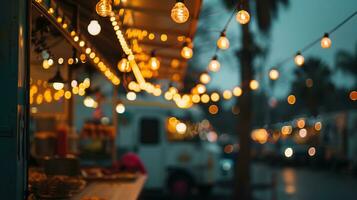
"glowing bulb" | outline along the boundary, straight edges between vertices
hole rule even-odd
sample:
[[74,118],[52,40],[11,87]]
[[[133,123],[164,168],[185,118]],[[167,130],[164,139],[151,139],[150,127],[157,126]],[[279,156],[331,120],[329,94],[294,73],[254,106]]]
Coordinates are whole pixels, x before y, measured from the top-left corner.
[[206,87],[204,85],[200,84],[199,84],[195,87],[197,88],[197,92],[200,94],[204,94],[202,93],[206,92]]
[[321,40],[321,47],[325,49],[328,48],[330,48],[332,44],[330,37],[329,39],[329,34],[327,33],[326,32]]
[[223,98],[227,100],[231,99],[232,97],[232,92],[229,90],[225,90],[223,93]]
[[131,70],[128,60],[126,58],[122,58],[118,63],[117,66],[119,71],[124,72],[130,72]]
[[118,103],[120,104],[117,104],[116,108],[116,112],[119,114],[123,114],[125,111],[125,107],[122,103]]
[[128,92],[126,96],[129,101],[133,101],[136,100],[136,93],[132,92]]
[[251,80],[249,85],[252,90],[257,90],[259,87],[259,82],[255,80]]
[[220,64],[217,58],[217,56],[214,56],[210,62],[208,66],[208,69],[213,72],[218,72],[220,69]]
[[284,152],[285,157],[289,158],[293,156],[293,152],[294,153],[292,148],[289,147],[285,149]]
[[187,129],[187,128],[186,124],[185,124],[181,122],[176,125],[176,129],[177,133],[181,134],[185,134]]
[[217,47],[220,49],[224,50],[228,49],[230,44],[228,38],[226,36],[225,32],[222,32],[220,37],[217,41]]
[[204,84],[208,84],[210,82],[211,78],[208,73],[204,73],[200,75],[200,82]]
[[287,100],[290,105],[292,105],[296,103],[296,99],[295,95],[289,95],[287,99]]
[[43,68],[45,69],[49,69],[50,67],[48,60],[43,60],[42,65]]
[[154,56],[155,57],[151,57],[149,61],[150,68],[153,70],[158,70],[160,67],[160,61]]
[[279,71],[275,69],[271,69],[269,72],[269,78],[272,80],[277,80],[279,77]]
[[189,11],[183,2],[177,2],[174,6],[171,11],[171,16],[172,20],[176,22],[177,23],[184,23],[188,20],[189,16]]
[[243,92],[241,88],[238,86],[234,88],[233,91],[233,95],[239,97],[237,96],[241,96]]
[[90,35],[91,35],[95,36],[99,34],[101,30],[101,27],[98,21],[96,20],[91,20],[87,28],[88,31]]
[[96,10],[97,14],[103,17],[106,17],[110,15],[112,11],[112,9],[111,0],[100,0],[96,5]]
[[308,155],[312,157],[316,154],[316,148],[314,147],[310,147],[308,150]]
[[303,65],[305,60],[304,61],[304,57],[300,54],[302,53],[298,52],[295,57],[294,60],[296,65],[301,66]]
[[220,97],[218,93],[215,92],[211,94],[211,99],[214,103],[215,102],[219,101]]
[[53,84],[53,88],[56,90],[60,90],[64,88],[64,83],[60,82],[54,82]]
[[192,48],[191,48],[186,45],[182,48],[181,52],[181,56],[186,59],[188,59],[192,58],[193,54],[193,52]]
[[250,20],[250,15],[247,11],[243,10],[240,10],[236,15],[236,20],[241,24],[247,24]]

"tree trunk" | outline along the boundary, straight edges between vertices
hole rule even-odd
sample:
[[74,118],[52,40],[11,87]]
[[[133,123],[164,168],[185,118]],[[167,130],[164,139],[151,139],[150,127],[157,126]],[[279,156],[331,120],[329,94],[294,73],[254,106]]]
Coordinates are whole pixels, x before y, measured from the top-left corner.
[[249,23],[242,26],[242,48],[239,53],[241,69],[241,74],[243,95],[240,98],[239,103],[240,111],[241,109],[238,125],[239,149],[239,151],[236,169],[235,199],[244,200],[252,200],[250,176],[251,147],[251,142],[250,137],[252,122],[252,97],[251,90],[249,84],[253,77],[253,68],[252,64],[254,59],[254,54],[253,50],[254,44],[252,38],[252,34],[249,28]]

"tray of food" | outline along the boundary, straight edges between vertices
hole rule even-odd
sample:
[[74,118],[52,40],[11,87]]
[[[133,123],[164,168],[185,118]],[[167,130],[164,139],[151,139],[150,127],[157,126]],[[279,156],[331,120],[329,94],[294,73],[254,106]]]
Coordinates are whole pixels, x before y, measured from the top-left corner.
[[29,177],[29,188],[35,199],[63,199],[71,197],[76,194],[83,190],[86,185],[86,182],[83,178],[76,176],[53,175],[49,176],[44,173],[40,171],[36,171],[30,170]]

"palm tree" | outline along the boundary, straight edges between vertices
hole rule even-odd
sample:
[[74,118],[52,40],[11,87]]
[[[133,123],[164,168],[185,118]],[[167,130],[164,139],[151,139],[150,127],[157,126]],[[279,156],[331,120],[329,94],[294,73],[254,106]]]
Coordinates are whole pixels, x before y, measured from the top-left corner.
[[[239,130],[240,151],[237,164],[236,175],[235,198],[238,199],[251,200],[250,165],[250,153],[251,155],[250,135],[252,123],[252,97],[249,85],[250,82],[253,78],[253,62],[257,54],[257,46],[254,41],[253,37],[254,33],[250,30],[249,22],[248,24],[241,26],[242,30],[242,47],[238,53],[237,51],[237,56],[240,58],[242,87],[244,94],[240,97],[239,106],[241,111],[240,116],[241,116],[238,122]],[[280,5],[288,5],[289,0],[257,0],[253,1],[245,0],[240,0],[244,9],[248,11],[254,15],[259,28],[263,33],[268,34],[273,20],[277,17],[278,9]],[[238,0],[225,0],[227,7],[231,10],[237,6]],[[256,4],[251,7],[250,3]],[[254,10],[250,10],[250,8],[254,8]]]
[[[357,74],[357,44],[356,44],[354,53],[351,53],[345,50],[341,50],[337,52],[335,60],[336,60],[336,66],[341,68],[344,72],[352,73],[356,78]],[[357,81],[356,79],[355,81]]]
[[296,78],[292,84],[291,90],[293,94],[297,96],[297,105],[293,106],[300,106],[300,109],[294,109],[305,113],[304,108],[307,108],[309,113],[317,117],[319,110],[323,109],[327,110],[330,104],[336,104],[336,102],[331,102],[332,97],[336,97],[335,92],[335,87],[331,79],[331,71],[329,67],[323,62],[318,58],[308,58],[305,63],[302,67],[296,68],[295,72]]

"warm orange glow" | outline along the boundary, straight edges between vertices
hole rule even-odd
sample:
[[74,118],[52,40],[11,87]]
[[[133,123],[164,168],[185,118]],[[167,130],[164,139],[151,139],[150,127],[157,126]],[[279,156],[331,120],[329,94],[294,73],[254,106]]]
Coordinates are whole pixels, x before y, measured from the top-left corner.
[[317,122],[314,124],[314,128],[316,131],[320,131],[322,128],[322,123],[321,122]]
[[302,129],[303,128],[305,127],[305,120],[304,119],[300,119],[298,120],[297,120],[296,124],[298,128]]
[[217,47],[220,49],[224,50],[228,49],[230,45],[229,41],[224,32],[222,32],[220,37],[217,41]]
[[298,66],[302,66],[303,65],[305,60],[301,53],[297,53],[294,59],[296,65]]
[[223,93],[223,98],[227,100],[231,99],[232,97],[232,92],[229,90],[225,90]]
[[203,103],[207,103],[211,100],[210,99],[209,95],[205,94],[204,93],[201,97],[201,102]]
[[272,80],[277,80],[279,77],[279,71],[276,69],[271,69],[269,72],[269,78]]
[[192,58],[193,54],[193,52],[192,48],[188,47],[189,46],[184,46],[181,51],[181,55],[183,58],[188,59]]
[[150,58],[149,63],[151,69],[154,70],[154,71],[159,69],[160,67],[160,61],[154,56]]
[[287,99],[287,100],[290,105],[294,105],[296,103],[296,99],[295,95],[289,95]]
[[242,89],[238,86],[234,88],[233,91],[233,95],[238,97],[242,95],[243,92]]
[[193,96],[192,94],[192,102],[195,103],[199,103],[201,99],[199,95],[198,94],[194,94]]
[[329,39],[329,34],[327,33],[326,32],[321,40],[321,47],[325,49],[330,48],[332,44],[330,37]]
[[269,135],[266,129],[256,129],[255,131],[254,129],[251,135],[252,140],[257,142],[261,144],[263,144],[267,142]]
[[218,72],[220,69],[220,65],[219,61],[218,61],[216,56],[214,57],[213,57],[208,66],[208,69],[213,72]]
[[112,9],[111,0],[100,0],[96,5],[96,10],[97,14],[103,17],[105,17],[109,16],[112,11]]
[[209,109],[209,113],[213,115],[217,114],[219,110],[218,106],[216,105],[210,105],[208,111]]
[[211,94],[211,99],[214,103],[215,102],[219,101],[220,97],[218,93],[215,92]]
[[204,73],[200,75],[200,82],[204,84],[208,84],[210,82],[211,78],[208,73]]
[[197,92],[200,94],[202,94],[206,92],[206,88],[203,84],[199,84],[195,87],[197,88]]
[[256,80],[251,80],[249,85],[252,90],[257,90],[259,87],[259,82]]
[[245,25],[243,24],[247,24],[250,20],[250,15],[247,11],[243,10],[240,10],[236,15],[236,19],[239,23]]
[[171,16],[172,20],[176,22],[177,23],[184,23],[188,20],[189,16],[189,11],[183,2],[177,2],[171,10]]
[[285,127],[284,125],[281,129],[282,136],[283,135],[288,135],[292,133],[292,127],[287,125]]
[[349,96],[352,101],[356,101],[357,99],[357,91],[351,91]]

